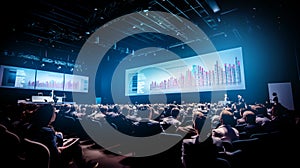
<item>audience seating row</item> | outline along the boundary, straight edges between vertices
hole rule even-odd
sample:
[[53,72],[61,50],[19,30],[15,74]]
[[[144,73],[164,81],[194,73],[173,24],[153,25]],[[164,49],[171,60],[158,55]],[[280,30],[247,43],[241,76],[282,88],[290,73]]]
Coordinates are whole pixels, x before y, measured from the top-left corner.
[[0,159],[1,167],[15,167],[15,168],[19,167],[42,168],[49,168],[50,164],[50,153],[48,149],[44,144],[31,140],[27,138],[21,138],[15,133],[9,130],[8,130],[6,126],[2,124],[0,124],[0,130],[1,144],[0,142],[1,154]]

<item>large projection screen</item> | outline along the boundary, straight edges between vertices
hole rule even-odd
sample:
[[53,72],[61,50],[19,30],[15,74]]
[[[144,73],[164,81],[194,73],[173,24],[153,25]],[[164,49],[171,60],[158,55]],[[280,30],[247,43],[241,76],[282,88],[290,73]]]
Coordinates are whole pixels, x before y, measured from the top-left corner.
[[186,58],[169,61],[145,66],[127,69],[125,71],[125,96],[132,96],[158,94],[178,93],[199,92],[214,91],[229,90],[240,90],[245,89],[245,82],[242,47],[234,48],[195,56]]

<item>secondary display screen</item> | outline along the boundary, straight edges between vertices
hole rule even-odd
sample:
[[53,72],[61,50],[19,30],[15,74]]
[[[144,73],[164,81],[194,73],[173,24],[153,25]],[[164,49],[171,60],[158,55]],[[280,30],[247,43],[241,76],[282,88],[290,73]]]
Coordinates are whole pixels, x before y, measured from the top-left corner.
[[65,74],[65,78],[64,89],[66,91],[83,92],[88,92],[88,77],[86,76],[82,76],[69,74]]
[[0,87],[13,88],[30,89],[47,90],[66,91],[87,93],[89,85],[89,77],[85,76],[70,74],[48,71],[25,68],[17,67],[12,66],[0,65]]
[[53,72],[47,71],[37,70],[36,83],[36,89],[52,90],[56,90],[63,91],[64,78],[64,74],[62,73]]
[[35,75],[36,71],[33,69],[22,68],[18,67],[6,66],[1,66],[0,68],[2,73],[1,74],[1,86],[4,87],[20,88],[29,89],[34,89],[35,85]]

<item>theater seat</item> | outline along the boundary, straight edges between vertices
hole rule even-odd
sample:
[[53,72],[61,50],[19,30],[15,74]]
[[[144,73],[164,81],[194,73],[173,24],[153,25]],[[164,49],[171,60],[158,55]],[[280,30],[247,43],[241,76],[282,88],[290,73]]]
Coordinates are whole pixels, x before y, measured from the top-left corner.
[[0,135],[1,139],[0,148],[0,167],[6,167],[4,166],[13,167],[18,167],[18,165],[20,165],[22,160],[20,156],[20,147],[21,143],[20,139],[18,135],[8,130],[6,126],[2,124],[0,124]]
[[261,150],[260,150],[258,138],[247,138],[249,139],[236,140],[232,142],[233,151],[236,151],[241,150],[241,152],[238,152],[238,155],[235,155],[232,161],[231,165],[234,167],[245,167],[243,166],[251,167],[255,167],[257,164],[258,158],[262,157],[261,156],[260,154]]
[[217,157],[215,162],[213,164],[212,162],[212,167],[225,168],[231,168],[232,167],[228,160],[224,158],[221,158]]
[[23,142],[24,148],[24,154],[26,167],[33,168],[49,168],[50,166],[50,152],[48,148],[43,144],[39,142],[31,140],[27,138],[24,138]]

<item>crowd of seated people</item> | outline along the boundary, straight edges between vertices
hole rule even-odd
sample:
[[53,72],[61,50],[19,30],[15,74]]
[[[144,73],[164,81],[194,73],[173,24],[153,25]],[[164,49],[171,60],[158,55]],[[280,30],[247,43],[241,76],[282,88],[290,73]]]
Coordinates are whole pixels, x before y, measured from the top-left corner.
[[[131,136],[142,137],[150,136],[162,133],[180,134],[183,138],[182,143],[182,154],[182,167],[190,167],[195,160],[194,160],[198,152],[193,151],[193,145],[200,146],[203,144],[213,145],[213,148],[221,151],[226,150],[223,146],[223,142],[230,143],[243,139],[248,139],[254,134],[258,133],[283,132],[298,129],[299,125],[298,126],[292,112],[288,110],[279,103],[269,106],[262,104],[244,105],[237,108],[234,106],[222,105],[215,103],[157,104],[59,104],[47,104],[51,106],[42,106],[52,112],[43,123],[36,123],[43,120],[34,120],[37,116],[37,111],[41,110],[38,105],[29,103],[25,104],[20,103],[15,105],[7,106],[2,106],[1,113],[1,122],[16,133],[21,137],[30,137],[39,141],[44,142],[38,137],[32,136],[27,132],[35,132],[31,129],[37,127],[36,132],[45,129],[52,135],[58,132],[62,132],[66,136],[70,135],[85,138],[89,137],[80,126],[82,122],[96,121],[100,129],[105,129],[105,126],[110,126],[120,132]],[[58,147],[54,150],[49,146],[53,158],[60,153]],[[207,128],[204,140],[199,140],[201,132],[203,134],[202,128]],[[215,152],[212,159],[219,158]],[[54,139],[60,139],[56,135]],[[75,150],[80,151],[80,147]],[[80,153],[77,157],[80,158]]]

